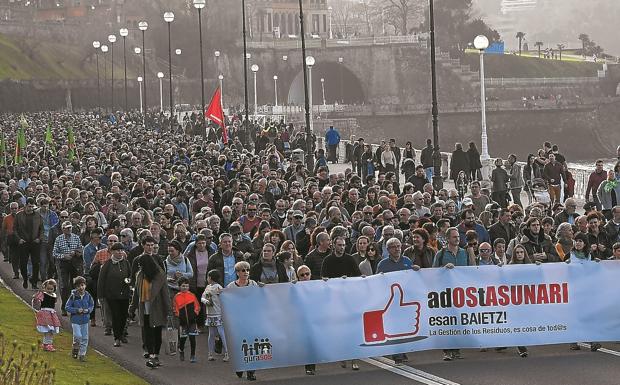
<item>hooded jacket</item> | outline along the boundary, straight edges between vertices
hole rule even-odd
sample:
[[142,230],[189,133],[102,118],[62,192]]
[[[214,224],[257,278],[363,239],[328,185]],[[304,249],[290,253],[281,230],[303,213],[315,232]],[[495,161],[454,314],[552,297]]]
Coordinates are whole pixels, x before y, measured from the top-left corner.
[[[94,301],[91,295],[86,290],[81,296],[75,288],[71,293],[71,294],[65,306],[65,310],[70,314],[71,323],[80,325],[87,324],[90,320],[90,314],[94,308]],[[77,312],[80,308],[86,310],[81,313]]]

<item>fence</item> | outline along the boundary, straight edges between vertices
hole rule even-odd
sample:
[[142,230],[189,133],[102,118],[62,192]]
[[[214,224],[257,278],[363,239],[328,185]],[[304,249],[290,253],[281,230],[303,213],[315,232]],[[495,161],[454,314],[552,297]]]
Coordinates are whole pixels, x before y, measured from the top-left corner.
[[[342,39],[322,39],[312,38],[306,39],[306,48],[334,48],[360,46],[391,45],[402,44],[413,45],[424,49],[428,48],[426,40],[421,39],[419,35],[408,35],[406,36],[376,36],[360,38]],[[274,39],[276,40],[261,42],[251,41],[246,43],[249,49],[301,49],[301,39]]]
[[559,77],[557,78],[485,78],[485,84],[487,87],[500,86],[498,87],[509,86],[535,86],[556,85],[587,84],[595,84],[599,82],[599,77]]

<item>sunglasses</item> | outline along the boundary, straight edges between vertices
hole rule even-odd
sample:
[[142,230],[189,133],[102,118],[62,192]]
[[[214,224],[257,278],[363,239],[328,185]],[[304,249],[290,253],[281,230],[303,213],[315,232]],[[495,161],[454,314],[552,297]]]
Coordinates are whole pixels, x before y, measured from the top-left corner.
[[300,277],[306,277],[312,275],[308,272],[304,273],[299,274]]
[[251,270],[247,269],[242,269],[238,270],[235,271],[239,272],[248,272]]

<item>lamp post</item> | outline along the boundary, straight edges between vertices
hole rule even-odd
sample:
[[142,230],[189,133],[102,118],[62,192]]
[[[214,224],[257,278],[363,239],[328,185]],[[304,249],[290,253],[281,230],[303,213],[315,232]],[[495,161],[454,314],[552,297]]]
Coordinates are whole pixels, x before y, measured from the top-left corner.
[[315,64],[315,60],[313,56],[308,56],[306,59],[306,64],[308,71],[308,91],[309,95],[310,117],[310,129],[312,133],[313,131],[313,98],[312,75],[312,68]]
[[274,82],[275,100],[275,107],[279,106],[278,105],[278,92],[277,83],[278,77],[279,76],[275,75],[273,77]]
[[168,28],[168,42],[169,70],[169,106],[170,118],[172,122],[173,110],[173,100],[172,77],[172,59],[171,36],[171,25],[175,18],[174,13],[169,11],[164,13],[164,20],[167,24]]
[[145,32],[148,28],[148,23],[145,21],[141,21],[138,25],[139,30],[142,32],[142,49],[143,79],[144,94],[143,95],[143,109],[144,113],[143,118],[144,127],[147,127],[147,122],[146,115],[148,111],[147,106],[148,106],[147,101],[147,92],[146,73],[146,69],[145,46]]
[[99,48],[101,47],[101,43],[98,41],[93,41],[92,45],[95,50],[96,59],[97,73],[97,105],[99,109],[101,104],[100,101],[100,80],[99,63],[98,56]]
[[311,126],[309,97],[308,88],[308,73],[306,63],[305,29],[304,23],[303,4],[303,0],[299,0],[300,36],[301,34],[302,52],[302,64],[304,79],[304,96],[305,112],[306,134],[306,142],[307,146],[306,153],[306,164],[308,170],[312,170],[314,165],[313,152],[313,148]]
[[324,106],[326,105],[325,90],[324,84],[326,79],[322,78],[319,80],[321,81],[322,93],[323,104]]
[[214,51],[215,61],[216,70],[219,74],[221,71],[219,69],[219,59],[221,55],[221,52],[219,50],[215,50],[217,51]]
[[332,16],[333,10],[332,6],[330,6],[328,7],[329,17],[329,38],[330,40],[333,39],[332,24]]
[[482,120],[481,127],[482,128],[481,135],[482,151],[481,160],[486,161],[490,158],[488,150],[486,119],[486,108],[485,85],[484,55],[484,51],[489,47],[489,41],[487,37],[483,35],[478,35],[474,40],[474,47],[480,52],[480,79],[481,101],[481,116]]
[[127,38],[129,32],[127,28],[121,28],[119,32],[120,36],[123,38],[123,51],[124,73],[124,82],[125,104],[125,110],[127,113],[128,109],[128,99],[127,78],[127,72],[126,51],[126,36]]
[[223,110],[224,106],[223,91],[223,82],[224,78],[223,74],[219,74],[218,76],[220,87],[220,97],[222,108]]
[[259,66],[255,64],[254,63],[251,67],[251,71],[253,72],[254,86],[254,119],[256,122],[258,112],[257,95],[257,73],[259,69]]
[[[248,111],[249,107],[248,92],[248,62],[247,41],[246,16],[246,9],[245,0],[241,0],[242,8],[242,24],[243,46],[244,68],[243,66],[244,78],[244,100],[245,114],[244,129],[245,127],[243,138],[247,138],[249,129],[248,123],[249,125]],[[245,140],[241,141],[245,144]]]
[[137,80],[139,83],[139,87],[140,105],[140,113],[143,113],[143,107],[142,98],[143,100],[142,93],[142,85],[143,79],[140,75],[137,79]]
[[[107,84],[107,65],[106,54],[110,48],[106,45],[101,45],[101,50],[103,55],[104,65],[104,77],[103,88],[104,98],[105,100],[105,96]],[[108,104],[104,101],[103,105],[107,105]]]
[[429,0],[429,11],[430,15],[429,19],[430,23],[430,45],[431,67],[431,80],[432,104],[433,142],[434,140],[433,157],[433,166],[434,170],[433,177],[433,186],[436,192],[442,188],[443,188],[443,181],[441,175],[441,157],[439,144],[438,123],[438,114],[439,114],[437,98],[436,69],[436,60],[435,35],[434,12],[434,0]]
[[206,0],[193,0],[193,6],[198,10],[199,32],[200,55],[201,75],[201,117],[203,128],[206,127],[204,114],[205,106],[204,83],[204,64],[203,53],[202,30],[202,22],[201,13],[202,9],[206,6]]
[[111,110],[113,113],[114,109],[114,44],[116,41],[116,36],[112,34],[108,36],[108,41],[110,42],[111,60]]
[[340,89],[340,98],[341,104],[344,104],[344,87],[343,70],[343,66],[344,58],[339,56],[338,61],[339,65]]
[[287,63],[288,57],[287,55],[283,55],[282,58],[282,59],[285,63],[286,61]]
[[[177,99],[179,100],[179,104],[181,100],[181,88],[180,80],[177,86]],[[182,53],[182,49],[178,48],[175,51],[176,56],[179,57]],[[178,123],[178,118],[177,121]]]
[[163,83],[162,81],[164,76],[163,72],[159,72],[158,71],[157,76],[159,80],[160,98],[160,112],[163,112]]

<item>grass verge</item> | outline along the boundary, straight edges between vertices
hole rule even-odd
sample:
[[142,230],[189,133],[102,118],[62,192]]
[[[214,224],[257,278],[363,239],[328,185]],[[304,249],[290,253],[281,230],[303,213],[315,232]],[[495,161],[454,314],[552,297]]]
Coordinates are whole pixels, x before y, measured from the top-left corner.
[[[72,342],[71,331],[62,330],[60,334],[55,336],[54,343],[57,351],[53,353],[40,353],[41,357],[46,357],[51,365],[56,369],[55,384],[62,385],[78,385],[82,384],[99,385],[146,385],[147,382],[129,372],[110,359],[96,352],[90,346],[87,355],[87,362],[80,362],[71,358],[71,346]],[[8,341],[16,340],[23,349],[29,349],[33,344],[37,344],[42,335],[35,330],[35,321],[33,311],[4,287],[0,285],[0,330]]]

